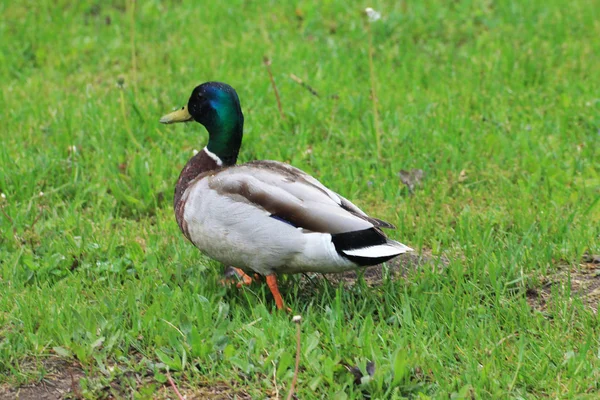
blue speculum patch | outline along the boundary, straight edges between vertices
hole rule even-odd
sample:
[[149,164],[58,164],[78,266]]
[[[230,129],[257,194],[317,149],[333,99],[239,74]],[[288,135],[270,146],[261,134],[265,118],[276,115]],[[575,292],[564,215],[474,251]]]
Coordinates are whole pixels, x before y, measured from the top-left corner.
[[276,215],[271,214],[270,217],[285,223],[294,227],[298,227],[292,223],[291,222],[284,219]]

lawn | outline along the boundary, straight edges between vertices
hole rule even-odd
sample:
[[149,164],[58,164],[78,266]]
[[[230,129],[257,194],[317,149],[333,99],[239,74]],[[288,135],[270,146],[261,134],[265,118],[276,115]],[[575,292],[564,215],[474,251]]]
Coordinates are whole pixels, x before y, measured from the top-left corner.
[[[596,311],[600,281],[600,133],[600,2],[596,0],[502,1],[378,1],[368,4],[333,1],[266,2],[124,1],[8,0],[0,4],[0,327],[0,397],[34,398],[56,387],[75,398],[176,398],[168,376],[187,398],[286,398],[293,378],[297,328],[288,313],[277,311],[266,284],[241,289],[221,286],[223,266],[201,255],[180,233],[172,208],[174,183],[187,160],[206,144],[207,134],[200,124],[159,125],[159,117],[186,102],[193,87],[209,79],[227,82],[238,90],[245,116],[245,137],[239,160],[268,159],[284,161],[305,170],[370,213],[397,226],[390,236],[414,248],[416,256],[399,257],[402,275],[388,268],[376,283],[359,274],[353,282],[298,276],[280,277],[282,295],[295,314],[302,315],[300,365],[296,393],[299,398],[598,398],[600,392],[600,322]],[[399,171],[424,170],[424,179],[411,190],[401,182]],[[380,21],[368,22],[362,11],[368,5],[382,13]],[[279,110],[269,71],[282,100]]]

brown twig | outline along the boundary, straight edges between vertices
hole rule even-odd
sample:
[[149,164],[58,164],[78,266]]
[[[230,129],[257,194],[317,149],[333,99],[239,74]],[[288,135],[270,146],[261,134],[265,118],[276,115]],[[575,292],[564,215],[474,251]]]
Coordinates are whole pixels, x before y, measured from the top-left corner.
[[295,367],[293,379],[291,385],[290,390],[285,400],[290,400],[293,396],[298,376],[300,359],[301,343],[301,315],[295,315],[292,320],[297,324],[296,351]]
[[7,219],[10,223],[12,225],[14,230],[14,222],[12,218],[5,212],[4,207],[0,206],[0,210],[2,213]]
[[300,85],[306,89],[313,95],[317,97],[320,97],[317,91],[309,85],[302,80],[302,79],[291,73],[290,74],[290,78]]
[[132,72],[132,76],[131,78],[133,85],[134,92],[137,96],[137,62],[136,51],[135,28],[135,6],[136,0],[130,0],[128,3],[129,7],[130,19],[130,37]]
[[35,227],[35,226],[42,216],[44,210],[44,206],[38,206],[38,213],[36,213],[34,220],[30,226],[30,231],[33,231]]
[[72,370],[69,369],[69,372],[71,380],[71,388],[72,392],[76,399],[83,399],[83,396],[80,389],[79,384],[79,378],[76,383]]
[[278,400],[280,399],[279,394],[277,380],[276,375],[276,371],[277,369],[274,360],[270,361],[272,362],[274,368],[273,371],[273,381],[275,393],[275,399]]
[[281,102],[278,90],[277,89],[270,67],[271,63],[271,60],[266,56],[264,56],[263,61],[265,65],[269,75],[270,81],[274,91],[277,102],[279,112],[282,119],[285,119],[285,115],[283,111]]
[[331,112],[329,123],[328,137],[329,136],[330,136],[334,127],[335,115],[337,111],[338,105],[339,96],[335,95],[332,96],[333,102],[333,106]]
[[375,131],[376,137],[375,136],[376,142],[377,154],[378,158],[381,158],[381,132],[379,116],[378,105],[378,100],[376,88],[376,82],[374,65],[373,58],[374,53],[373,42],[373,34],[369,23],[367,23],[368,45],[369,45],[368,54],[369,67],[371,88],[371,97],[373,109],[373,114]]
[[181,395],[176,386],[174,382],[169,373],[167,373],[167,378],[169,382],[176,394],[179,399],[180,400],[184,400],[183,396]]

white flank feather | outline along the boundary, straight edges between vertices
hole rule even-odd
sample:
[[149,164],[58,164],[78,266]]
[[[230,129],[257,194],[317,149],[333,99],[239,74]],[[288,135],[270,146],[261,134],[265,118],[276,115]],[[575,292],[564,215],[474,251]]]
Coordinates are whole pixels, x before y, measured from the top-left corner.
[[401,254],[410,251],[414,250],[398,242],[394,242],[392,243],[374,246],[365,247],[356,249],[346,250],[342,250],[343,253],[349,256],[353,256],[369,258],[375,258],[392,256]]

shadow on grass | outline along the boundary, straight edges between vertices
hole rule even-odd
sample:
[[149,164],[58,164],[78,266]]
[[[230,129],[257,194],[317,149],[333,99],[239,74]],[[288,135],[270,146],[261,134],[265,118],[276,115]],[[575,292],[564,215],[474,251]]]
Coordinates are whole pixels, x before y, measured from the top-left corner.
[[393,279],[397,279],[401,277],[405,277],[410,273],[423,268],[430,268],[438,271],[444,268],[450,262],[444,257],[434,256],[426,252],[420,254],[410,253],[404,254],[386,263],[373,266],[358,270],[348,271],[343,273],[323,275],[315,274],[315,276],[304,276],[302,281],[308,281],[320,277],[327,280],[334,285],[343,284],[343,286],[353,286],[362,278],[368,286],[379,286],[383,284],[386,278]]
[[[372,288],[383,286],[388,282],[396,281],[406,278],[411,274],[425,268],[440,272],[449,264],[449,260],[443,256],[435,256],[427,251],[422,251],[421,254],[410,253],[404,254],[386,263],[341,273],[334,273],[326,274],[316,273],[296,274],[290,275],[280,274],[277,279],[284,299],[290,300],[293,296],[298,301],[306,303],[327,301],[323,298],[335,294],[335,288],[342,287],[347,290],[345,295],[362,298],[361,289]],[[231,267],[225,267],[223,277],[229,280],[226,286],[231,285],[224,295],[226,302],[239,302],[247,305],[243,291],[235,288],[234,282],[242,280]],[[255,281],[250,285],[255,288],[262,286],[266,288],[265,278],[255,274]],[[267,306],[274,303],[271,294],[265,288]]]

